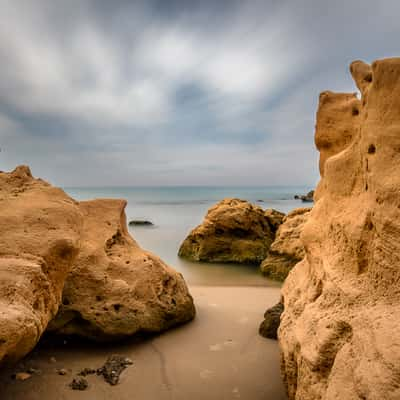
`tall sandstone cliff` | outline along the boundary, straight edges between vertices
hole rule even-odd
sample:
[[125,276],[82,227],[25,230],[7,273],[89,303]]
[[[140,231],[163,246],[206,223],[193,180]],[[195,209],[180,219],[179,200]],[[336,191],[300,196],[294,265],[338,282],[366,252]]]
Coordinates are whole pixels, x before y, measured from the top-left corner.
[[306,253],[305,259],[292,270],[283,287],[284,311],[279,332],[279,339],[282,352],[282,371],[290,399],[305,400],[400,399],[400,151],[400,57],[376,61],[370,66],[360,61],[351,64],[350,71],[361,94],[361,100],[352,94],[325,92],[320,95],[315,138],[320,154],[321,180],[316,192],[316,202],[301,237]]

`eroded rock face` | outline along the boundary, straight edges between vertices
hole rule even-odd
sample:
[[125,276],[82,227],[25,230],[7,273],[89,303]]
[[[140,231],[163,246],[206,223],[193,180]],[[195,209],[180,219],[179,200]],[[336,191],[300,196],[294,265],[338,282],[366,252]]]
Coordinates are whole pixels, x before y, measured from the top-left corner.
[[192,230],[179,249],[179,256],[187,258],[196,261],[219,262],[252,263],[260,263],[265,257],[274,237],[273,229],[271,227],[268,216],[264,216],[264,211],[259,207],[253,205],[249,202],[237,199],[224,199],[209,209],[207,214],[202,224]]
[[164,263],[156,256],[140,248],[127,231],[125,212],[126,201],[122,200],[112,200],[101,199],[78,203],[84,219],[81,250],[67,279],[63,293],[63,301],[57,316],[50,324],[49,330],[64,334],[76,334],[100,341],[116,339],[140,332],[159,332],[177,324],[191,320],[195,314],[193,302],[182,276]]
[[[283,287],[284,309],[279,330],[279,339],[282,352],[282,373],[288,389],[289,399],[308,400],[322,399],[326,400],[379,399],[395,400],[400,398],[400,255],[400,169],[400,58],[375,61],[371,68],[360,62],[351,65],[351,72],[362,92],[362,99],[358,100],[352,95],[327,95],[322,95],[317,116],[316,138],[325,144],[321,148],[322,178],[316,194],[317,201],[303,230],[302,239],[307,256],[291,271]],[[350,132],[351,140],[338,137],[346,134],[344,127]],[[330,122],[320,118],[328,112],[332,118]],[[325,153],[326,148],[335,149],[330,156]],[[342,140],[348,144],[344,147],[335,145]],[[353,107],[360,111],[353,112]]]
[[0,172],[0,349],[0,363],[13,362],[27,354],[35,345],[46,328],[49,321],[57,312],[65,279],[78,253],[82,218],[78,205],[60,189],[53,187],[42,180],[33,178],[28,167],[20,166],[10,173]]
[[299,208],[290,212],[284,219],[277,232],[275,239],[270,248],[267,256],[262,263],[260,267],[262,272],[265,276],[275,280],[283,281],[287,276],[290,271],[298,262],[302,260],[305,254],[304,247],[300,239],[300,235],[309,215],[311,208]]

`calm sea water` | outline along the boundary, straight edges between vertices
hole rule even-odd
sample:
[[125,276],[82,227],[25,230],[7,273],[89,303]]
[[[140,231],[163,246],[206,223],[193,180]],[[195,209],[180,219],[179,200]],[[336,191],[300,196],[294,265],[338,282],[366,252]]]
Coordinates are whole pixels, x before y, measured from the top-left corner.
[[258,205],[263,208],[274,208],[285,213],[297,207],[301,207],[303,203],[293,199],[293,195],[307,193],[312,188],[303,186],[296,187],[150,187],[113,187],[91,188],[65,188],[66,192],[78,200],[84,200],[98,198],[125,198],[128,202],[126,212],[128,221],[132,219],[145,219],[154,222],[154,227],[145,227],[135,226],[129,228],[132,235],[142,247],[156,254],[169,264],[182,273],[189,284],[216,285],[277,285],[261,276],[257,267],[244,265],[195,263],[179,258],[177,254],[180,245],[190,231],[201,222],[208,208],[223,198],[234,197],[247,200]]

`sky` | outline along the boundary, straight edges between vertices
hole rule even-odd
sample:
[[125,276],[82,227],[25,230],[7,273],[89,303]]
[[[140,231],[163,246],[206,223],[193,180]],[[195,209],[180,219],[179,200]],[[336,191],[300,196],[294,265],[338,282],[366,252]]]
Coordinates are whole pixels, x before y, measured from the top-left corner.
[[396,0],[318,0],[208,1],[32,0],[0,0],[0,170],[11,170],[18,164],[28,164],[34,174],[61,186],[235,185],[314,185],[318,180],[318,153],[314,145],[315,115],[319,93],[324,90],[356,92],[348,70],[351,60],[360,59],[369,62],[379,58],[400,56],[400,1]]

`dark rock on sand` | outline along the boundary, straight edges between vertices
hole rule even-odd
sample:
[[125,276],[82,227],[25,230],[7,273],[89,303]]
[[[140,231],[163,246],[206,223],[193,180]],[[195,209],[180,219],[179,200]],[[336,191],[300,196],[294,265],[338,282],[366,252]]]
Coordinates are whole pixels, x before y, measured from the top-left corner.
[[277,339],[277,333],[280,323],[280,317],[283,312],[284,308],[283,303],[279,302],[274,306],[266,311],[264,315],[264,320],[261,324],[259,328],[259,334],[264,337],[271,339]]
[[120,375],[128,366],[134,364],[129,358],[118,355],[111,355],[107,360],[103,366],[97,370],[97,374],[103,376],[104,380],[110,384],[110,385],[114,385],[118,384]]
[[87,389],[89,385],[88,386],[88,382],[85,378],[81,377],[77,377],[73,379],[69,386],[73,390],[78,390],[82,391]]

